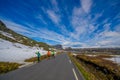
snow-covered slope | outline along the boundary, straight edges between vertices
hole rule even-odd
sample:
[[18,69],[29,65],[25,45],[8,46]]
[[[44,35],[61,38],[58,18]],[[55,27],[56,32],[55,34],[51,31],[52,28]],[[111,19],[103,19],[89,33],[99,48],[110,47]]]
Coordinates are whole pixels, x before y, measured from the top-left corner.
[[45,50],[35,47],[31,47],[23,45],[24,44],[17,43],[13,43],[11,42],[0,38],[0,61],[4,61],[15,62],[24,62],[24,60],[31,57],[35,57],[36,56],[35,52],[38,51],[43,55],[47,53]]
[[0,30],[0,32],[1,34],[14,40],[16,39],[12,36],[12,34],[5,32]]

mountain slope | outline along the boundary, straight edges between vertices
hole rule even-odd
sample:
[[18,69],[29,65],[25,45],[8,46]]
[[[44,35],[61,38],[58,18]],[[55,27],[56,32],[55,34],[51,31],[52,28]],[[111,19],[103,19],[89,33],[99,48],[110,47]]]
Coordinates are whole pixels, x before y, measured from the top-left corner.
[[61,50],[63,49],[62,45],[58,44],[57,45],[53,45],[53,48]]
[[34,47],[32,46],[42,47],[46,50],[49,50],[47,49],[51,46],[47,44],[42,42],[38,42],[33,40],[29,38],[19,34],[10,29],[9,30],[1,20],[0,23],[0,38],[8,41],[17,43],[24,44],[24,45]]
[[21,62],[20,63],[22,62],[23,63],[25,59],[28,59],[32,57],[36,57],[36,56],[35,52],[38,51],[42,54],[40,55],[44,55],[48,52],[40,48],[36,47],[25,46],[25,45],[19,43],[15,43],[2,39],[0,39],[0,61],[7,62],[19,62],[17,63]]

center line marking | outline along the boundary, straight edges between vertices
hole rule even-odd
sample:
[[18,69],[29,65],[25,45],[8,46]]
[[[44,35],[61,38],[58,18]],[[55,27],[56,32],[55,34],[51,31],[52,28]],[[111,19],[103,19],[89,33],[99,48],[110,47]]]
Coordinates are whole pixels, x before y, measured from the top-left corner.
[[76,80],[78,80],[78,78],[74,69],[73,67],[72,70],[74,74]]

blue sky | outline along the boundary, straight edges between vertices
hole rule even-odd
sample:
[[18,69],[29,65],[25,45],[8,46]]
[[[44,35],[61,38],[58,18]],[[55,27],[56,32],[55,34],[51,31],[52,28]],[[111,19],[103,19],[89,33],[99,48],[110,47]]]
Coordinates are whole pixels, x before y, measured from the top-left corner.
[[0,0],[0,20],[1,20],[5,23],[7,27],[21,34],[40,42],[45,42],[51,45],[60,44],[61,44],[65,47],[83,48],[100,47],[120,47],[120,0]]

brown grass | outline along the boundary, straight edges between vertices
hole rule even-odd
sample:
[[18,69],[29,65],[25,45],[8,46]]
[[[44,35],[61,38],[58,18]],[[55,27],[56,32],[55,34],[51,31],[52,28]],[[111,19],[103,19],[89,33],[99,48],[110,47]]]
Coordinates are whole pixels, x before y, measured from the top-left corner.
[[103,57],[109,57],[107,56],[102,56],[104,55],[100,56],[102,55],[94,57],[82,55],[78,55],[76,58],[88,65],[94,66],[93,67],[97,70],[102,71],[103,74],[104,72],[104,76],[105,74],[108,79],[109,80],[109,79],[113,80],[120,79],[120,66],[119,66],[111,61],[103,59]]
[[23,64],[14,63],[10,62],[0,62],[0,74],[5,73],[6,73],[13,70],[18,69],[19,66]]
[[[37,61],[37,57],[31,57],[33,58],[26,59],[25,62],[36,62]],[[49,57],[46,55],[44,55],[40,57],[40,60],[43,60]]]

